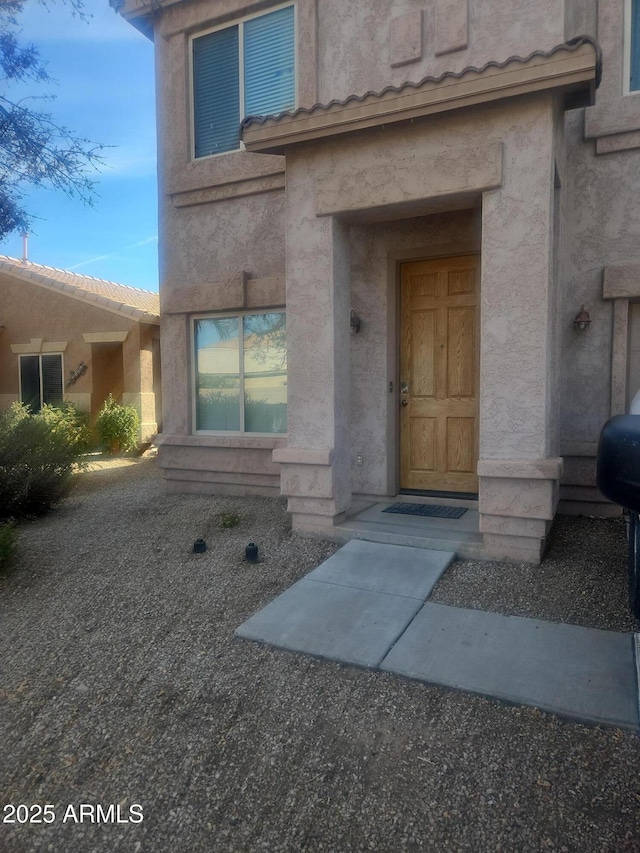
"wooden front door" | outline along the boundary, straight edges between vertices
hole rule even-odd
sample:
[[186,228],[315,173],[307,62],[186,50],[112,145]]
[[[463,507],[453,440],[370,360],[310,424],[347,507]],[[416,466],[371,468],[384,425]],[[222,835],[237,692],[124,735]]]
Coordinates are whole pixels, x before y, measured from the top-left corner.
[[477,473],[478,441],[478,292],[480,260],[478,255],[405,263],[400,268],[401,289],[400,452],[400,488],[404,489],[476,493],[478,489]]

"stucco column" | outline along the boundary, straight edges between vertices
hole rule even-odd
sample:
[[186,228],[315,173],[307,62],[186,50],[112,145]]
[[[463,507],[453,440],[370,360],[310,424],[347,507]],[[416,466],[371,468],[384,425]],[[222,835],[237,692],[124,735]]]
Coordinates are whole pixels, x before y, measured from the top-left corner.
[[479,490],[480,525],[488,556],[504,559],[539,561],[556,508],[562,460],[556,457],[552,387],[557,364],[553,255],[554,167],[554,111],[551,97],[540,100],[505,146],[503,186],[483,194],[482,235],[481,378]]
[[123,344],[124,384],[122,400],[124,405],[132,405],[137,410],[140,420],[139,440],[143,443],[150,440],[157,432],[157,426],[155,410],[155,397],[153,384],[152,327],[140,325],[132,330]]
[[325,530],[341,517],[351,500],[349,435],[350,305],[348,228],[335,217],[317,217],[315,207],[315,179],[302,155],[296,154],[287,159],[286,292],[288,362],[288,447],[275,450],[272,458],[281,465],[281,492],[287,496],[295,530]]

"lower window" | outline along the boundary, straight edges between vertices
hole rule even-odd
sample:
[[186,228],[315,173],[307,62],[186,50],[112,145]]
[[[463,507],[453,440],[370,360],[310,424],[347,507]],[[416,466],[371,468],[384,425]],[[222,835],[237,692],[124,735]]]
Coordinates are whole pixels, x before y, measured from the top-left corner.
[[285,433],[287,429],[287,388],[286,323],[284,311],[224,316],[219,315],[194,319],[195,403],[195,431],[274,434]]
[[19,360],[20,368],[20,401],[29,406],[33,414],[38,413],[44,404],[55,406],[61,405],[63,401],[62,354],[48,354],[46,355],[21,355]]

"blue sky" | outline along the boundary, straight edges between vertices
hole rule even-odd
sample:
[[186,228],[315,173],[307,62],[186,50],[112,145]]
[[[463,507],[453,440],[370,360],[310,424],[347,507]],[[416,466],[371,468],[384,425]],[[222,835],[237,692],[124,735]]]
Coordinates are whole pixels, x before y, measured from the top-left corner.
[[[50,3],[48,12],[37,0],[28,0],[21,21],[25,41],[35,44],[56,84],[47,84],[46,91],[56,96],[54,101],[41,106],[59,122],[81,136],[109,146],[103,153],[105,166],[97,175],[97,195],[93,209],[78,199],[69,200],[62,192],[42,189],[28,193],[26,204],[30,213],[37,217],[29,239],[29,260],[150,290],[158,290],[157,259],[157,216],[153,44],[112,10],[107,0],[87,0],[86,7],[93,16],[88,24],[73,18],[68,7],[63,2]],[[22,238],[17,233],[0,242],[0,254],[22,258]],[[32,87],[35,94],[43,94],[43,86]]]

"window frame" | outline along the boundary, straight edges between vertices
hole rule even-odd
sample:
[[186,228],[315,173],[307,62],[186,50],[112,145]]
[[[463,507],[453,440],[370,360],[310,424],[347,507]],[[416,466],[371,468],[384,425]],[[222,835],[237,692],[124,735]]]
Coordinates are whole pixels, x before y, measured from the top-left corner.
[[61,394],[62,402],[64,402],[65,381],[64,380],[64,354],[61,352],[50,352],[41,353],[34,352],[30,353],[20,353],[18,359],[18,374],[19,396],[19,402],[23,404],[22,373],[22,359],[38,357],[39,383],[39,389],[40,407],[38,413],[45,404],[43,397],[43,374],[42,359],[46,356],[58,356],[60,360]]
[[[633,16],[633,4],[634,0],[625,0],[624,10],[623,37],[623,64],[622,73],[623,73],[622,90],[623,96],[636,95],[640,95],[640,80],[637,88],[631,89],[631,82],[632,58],[633,38],[632,26]],[[640,36],[638,42],[635,48],[638,54],[640,54]],[[640,17],[640,1],[636,0],[637,6],[637,13]]]
[[[268,314],[284,314],[286,323],[286,306],[281,306],[236,311],[214,312],[207,312],[192,315],[190,324],[191,340],[190,344],[191,360],[190,370],[191,378],[190,384],[191,396],[191,431],[192,435],[244,438],[248,439],[257,438],[279,439],[287,436],[288,430],[281,433],[249,432],[245,431],[245,405],[244,384],[245,380],[244,365],[244,317]],[[197,405],[198,401],[196,343],[196,321],[216,319],[238,318],[242,334],[239,338],[239,390],[240,430],[214,430],[198,429],[197,422]],[[288,351],[287,353],[287,382],[288,380]],[[288,417],[288,398],[287,400],[287,419]]]
[[298,13],[297,2],[287,1],[264,10],[243,16],[230,21],[198,32],[189,36],[188,43],[189,90],[190,128],[190,158],[194,163],[233,154],[246,150],[241,138],[238,148],[196,157],[195,99],[194,64],[194,52],[193,45],[194,41],[209,34],[236,27],[238,28],[238,55],[240,122],[246,117],[244,113],[245,92],[244,79],[244,47],[243,26],[248,21],[265,16],[285,8],[293,8],[294,71],[294,105],[292,109],[296,109],[298,105]]

